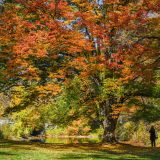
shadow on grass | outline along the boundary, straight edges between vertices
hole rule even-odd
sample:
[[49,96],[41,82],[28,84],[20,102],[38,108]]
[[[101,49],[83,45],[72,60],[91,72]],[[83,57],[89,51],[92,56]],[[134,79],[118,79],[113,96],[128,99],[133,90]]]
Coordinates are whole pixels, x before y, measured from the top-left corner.
[[[145,158],[147,158],[153,160],[160,160],[160,148],[143,147],[135,146],[128,144],[121,143],[110,145],[112,144],[104,144],[98,143],[94,144],[90,144],[86,143],[88,144],[40,144],[41,147],[50,148],[50,149],[59,150],[71,150],[75,153],[68,153],[60,158],[59,159],[69,160],[76,159],[93,158],[97,160],[99,159],[116,160],[142,160]],[[81,154],[76,154],[77,151],[81,151]]]
[[140,157],[136,157],[124,158],[123,157],[121,158],[117,155],[114,156],[110,155],[99,154],[85,155],[81,155],[77,156],[79,155],[75,156],[74,154],[69,154],[65,155],[58,159],[63,160],[73,160],[80,159],[78,160],[82,159],[85,160],[83,159],[88,159],[103,160],[134,160],[132,159],[137,160],[141,160],[141,159]]
[[5,149],[9,148],[14,149],[19,149],[22,150],[20,149],[29,150],[34,150],[32,147],[32,143],[17,141],[3,140],[0,140],[0,148],[5,148]]
[[[85,158],[92,159],[101,160],[105,159],[110,160],[144,160],[144,158],[148,158],[150,160],[160,160],[160,148],[156,148],[144,147],[134,146],[130,144],[127,144],[121,143],[110,145],[112,144],[103,144],[99,143],[93,144],[86,143],[82,144],[57,144],[37,143],[29,142],[9,141],[0,141],[0,148],[9,148],[21,150],[35,150],[38,148],[42,149],[44,148],[50,150],[54,152],[55,151],[62,151],[61,155],[58,159],[64,160],[85,159]],[[4,154],[8,154],[5,152],[0,152],[0,155]]]
[[14,154],[6,152],[1,152],[0,150],[0,155],[9,156],[13,156],[17,154]]

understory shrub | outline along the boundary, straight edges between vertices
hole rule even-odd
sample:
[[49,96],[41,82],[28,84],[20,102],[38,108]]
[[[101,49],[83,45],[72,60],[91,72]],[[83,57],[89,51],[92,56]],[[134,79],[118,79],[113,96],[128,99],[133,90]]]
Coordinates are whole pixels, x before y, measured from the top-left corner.
[[[151,125],[154,125],[156,130],[159,135],[160,135],[160,131],[159,133],[160,127],[160,122],[150,123],[152,124],[147,123],[143,121],[137,122],[139,123],[135,122],[129,121],[128,122],[124,122],[123,124],[118,123],[116,131],[116,135],[118,140],[121,141],[130,141],[132,143],[136,143],[141,144],[146,146],[150,146],[150,136],[149,132]],[[157,144],[159,144],[160,142],[160,138],[157,139]]]
[[72,136],[74,135],[78,136],[76,135],[85,135],[83,136],[89,135],[89,134],[91,130],[90,126],[88,126],[88,122],[82,119],[78,119],[78,120],[73,121],[71,125],[66,128],[66,130],[67,134]]

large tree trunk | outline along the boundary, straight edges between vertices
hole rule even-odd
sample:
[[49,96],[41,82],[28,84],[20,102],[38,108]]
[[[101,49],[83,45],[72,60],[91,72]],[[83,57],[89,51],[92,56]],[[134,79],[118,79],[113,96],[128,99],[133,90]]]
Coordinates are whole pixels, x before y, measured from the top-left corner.
[[118,116],[117,116],[113,118],[112,115],[108,115],[104,121],[103,122],[103,126],[104,130],[103,139],[102,141],[108,143],[112,143],[117,142],[115,133],[117,121],[118,120]]
[[113,114],[113,112],[112,107],[115,103],[113,99],[112,99],[108,101],[104,101],[106,102],[102,104],[102,108],[103,116],[104,117],[102,125],[103,125],[104,130],[102,142],[107,143],[112,143],[116,142],[116,137],[115,133],[117,122],[119,117],[119,113],[115,114],[117,115]]

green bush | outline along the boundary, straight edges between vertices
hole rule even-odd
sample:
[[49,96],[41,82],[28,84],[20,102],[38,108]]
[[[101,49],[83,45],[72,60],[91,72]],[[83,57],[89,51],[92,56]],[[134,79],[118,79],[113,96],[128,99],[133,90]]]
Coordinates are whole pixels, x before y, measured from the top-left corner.
[[[158,122],[150,124],[146,123],[143,121],[141,121],[137,123],[130,121],[126,122],[125,122],[122,124],[118,123],[116,131],[116,135],[118,140],[121,141],[130,141],[130,143],[138,143],[140,145],[150,146],[150,136],[149,132],[151,125],[154,125],[156,130],[158,133],[160,135],[159,129],[160,131],[159,124],[160,122]],[[157,140],[157,144],[160,144],[160,136],[159,137]]]
[[127,141],[131,140],[132,136],[134,133],[136,129],[136,126],[133,122],[129,121],[127,122],[126,122],[123,124],[118,123],[116,131],[116,136],[119,141]]
[[0,139],[3,139],[4,138],[3,133],[0,129]]
[[134,133],[132,137],[131,136],[131,141],[135,143],[141,143],[145,145],[149,145],[150,143],[149,132],[148,125],[146,124],[142,121],[138,124],[137,128]]
[[2,125],[0,128],[0,137],[4,139],[13,139],[11,138],[15,135],[14,134],[11,129],[11,127],[9,125],[5,124],[6,125]]
[[60,127],[56,127],[54,128],[50,128],[46,129],[45,133],[47,137],[48,136],[50,137],[57,136],[62,136],[66,135],[66,132],[65,128]]

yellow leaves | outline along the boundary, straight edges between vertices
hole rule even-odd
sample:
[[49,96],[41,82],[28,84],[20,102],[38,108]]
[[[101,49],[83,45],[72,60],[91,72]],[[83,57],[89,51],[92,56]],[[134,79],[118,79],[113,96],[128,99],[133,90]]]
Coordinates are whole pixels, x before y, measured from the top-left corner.
[[122,70],[122,75],[121,73],[122,77],[121,76],[120,80],[122,83],[126,83],[130,80],[133,79],[135,74],[134,73],[131,69],[132,68],[126,67],[125,66]]
[[127,110],[128,106],[124,104],[115,104],[113,105],[112,106],[112,110],[113,110],[111,114],[111,115],[115,116],[120,114],[119,113],[123,112]]
[[32,76],[36,76],[37,74],[37,68],[30,66],[26,69],[26,74],[31,74]]
[[83,78],[87,78],[90,74],[90,73],[86,71],[82,71],[84,72],[81,72],[80,77]]
[[104,3],[107,4],[113,4],[120,3],[119,0],[104,0]]
[[11,97],[10,106],[12,107],[17,106],[21,104],[21,102],[23,102],[25,95],[25,88],[22,86],[15,86],[17,87],[13,87],[11,93],[10,97],[11,95],[10,99]]
[[133,105],[129,107],[128,107],[127,103],[125,104],[116,104],[112,105],[112,113],[111,114],[113,118],[118,118],[120,113],[128,113],[128,115],[131,114],[135,113],[139,108],[139,106],[135,105]]
[[61,79],[65,78],[65,76],[63,70],[61,74],[60,72],[58,73],[50,73],[49,77],[53,79],[63,78]]
[[[85,51],[91,51],[92,49],[91,45],[88,40],[85,39],[83,34],[74,32],[72,33],[66,33],[69,34],[65,36],[65,40],[64,42],[66,45],[66,49],[68,52],[73,54]],[[68,42],[66,42],[66,39],[68,39]]]
[[93,7],[92,9],[93,5],[87,1],[85,0],[73,0],[74,3],[78,5],[79,9],[83,11],[89,11],[93,9]]
[[[28,106],[26,109],[22,110],[19,112],[14,113],[12,114],[12,118],[15,122],[12,129],[14,130],[18,128],[17,127],[20,129],[24,129],[23,130],[27,128],[27,127],[31,127],[30,129],[34,128],[33,129],[37,126],[37,122],[38,122],[41,116],[39,110],[36,108],[32,106]],[[29,132],[28,134],[30,134]]]
[[[87,68],[87,63],[84,57],[79,57],[75,59],[73,60],[75,61],[70,62],[69,65],[73,66],[78,69],[81,70],[82,68],[82,70],[86,70]],[[83,65],[83,68],[82,67]]]
[[16,95],[13,95],[12,99],[12,103],[16,106],[20,104],[22,100],[22,99],[17,97]]
[[120,86],[121,88],[122,83],[116,79],[108,78],[106,78],[104,82],[104,85],[107,90],[117,90]]
[[127,67],[126,67],[122,70],[122,74],[126,76],[131,75],[131,69]]
[[36,87],[36,89],[41,95],[42,96],[43,96],[49,93],[52,95],[56,95],[61,91],[61,87],[59,85],[55,84],[47,84],[44,86],[40,86]]
[[129,60],[128,61],[127,59],[123,61],[125,66],[130,67],[134,64],[133,61]]

